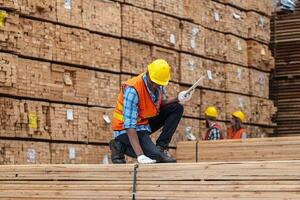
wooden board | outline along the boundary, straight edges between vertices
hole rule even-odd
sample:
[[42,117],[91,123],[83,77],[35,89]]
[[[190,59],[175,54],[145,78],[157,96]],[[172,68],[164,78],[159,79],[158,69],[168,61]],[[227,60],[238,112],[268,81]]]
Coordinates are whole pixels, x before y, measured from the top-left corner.
[[[197,148],[194,141],[179,142],[177,145],[178,157],[177,158],[178,162],[192,161],[193,160],[199,162],[205,162],[209,161],[216,162],[223,161],[227,162],[234,161],[244,161],[251,160],[255,161],[260,160],[298,160],[300,153],[300,137],[277,137],[275,138],[256,138],[244,139],[230,140],[208,141],[197,141]],[[251,131],[249,127],[246,129]],[[251,128],[255,128],[254,126]],[[180,150],[180,154],[178,150]]]
[[233,7],[231,6],[226,6],[225,11],[225,17],[226,25],[225,32],[231,33],[239,36],[243,38],[248,38],[248,30],[250,25],[251,24],[247,23],[248,18],[247,17],[247,12],[241,10]]
[[136,7],[125,5],[122,8],[122,25],[123,23],[122,30],[122,35],[128,38],[132,38],[141,40],[149,42],[153,42],[154,40],[153,17],[153,13]]
[[154,38],[154,40],[155,44],[159,44],[170,48],[179,50],[180,49],[181,41],[181,31],[180,22],[178,19],[160,14],[154,12],[153,17]]
[[12,140],[0,140],[0,166],[5,165],[10,165],[31,164],[50,164],[51,162],[50,149],[49,143],[43,142],[18,141]]
[[35,138],[53,140],[83,142],[96,142],[107,143],[110,141],[112,134],[111,124],[113,109],[111,108],[89,107],[66,104],[52,103],[40,101],[22,100],[0,97],[0,136],[14,138],[14,137],[21,138]]
[[182,141],[178,143],[177,142],[176,156],[177,162],[182,163],[192,163],[197,162],[197,157],[196,159],[197,151],[197,141]]
[[249,94],[250,92],[250,69],[245,67],[238,66],[238,65],[231,64],[227,64],[225,65],[226,79],[226,91],[228,91],[235,92],[243,94]]

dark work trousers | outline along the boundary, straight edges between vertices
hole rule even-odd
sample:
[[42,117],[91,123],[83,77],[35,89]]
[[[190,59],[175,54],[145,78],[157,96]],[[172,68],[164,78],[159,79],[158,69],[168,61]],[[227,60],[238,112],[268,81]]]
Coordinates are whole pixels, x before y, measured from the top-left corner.
[[[163,147],[167,147],[171,140],[181,119],[183,112],[183,106],[178,103],[173,103],[161,107],[160,110],[159,115],[149,119],[149,123],[152,132],[150,133],[147,131],[138,131],[137,133],[141,147],[145,155],[150,158],[158,161],[161,160],[163,153],[155,146],[157,145]],[[124,134],[117,137],[116,141],[122,143],[122,151],[127,155],[136,158],[136,155],[130,143],[129,138],[127,134]],[[151,141],[150,135],[160,129],[162,127],[163,127],[160,135],[156,142],[156,145]]]

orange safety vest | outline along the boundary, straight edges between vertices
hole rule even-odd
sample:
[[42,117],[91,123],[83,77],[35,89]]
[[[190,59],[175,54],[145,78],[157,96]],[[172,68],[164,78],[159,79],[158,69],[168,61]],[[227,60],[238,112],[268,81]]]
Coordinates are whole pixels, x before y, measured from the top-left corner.
[[123,112],[123,91],[126,87],[127,86],[133,87],[136,91],[138,96],[138,120],[137,125],[144,125],[148,124],[148,119],[157,115],[161,104],[162,98],[162,90],[160,90],[159,99],[158,97],[157,108],[151,98],[146,86],[142,77],[144,73],[138,76],[131,79],[130,79],[122,84],[122,89],[119,94],[118,98],[114,111],[112,124],[112,128],[115,132],[116,131],[124,130],[123,125],[124,121]]
[[246,131],[244,128],[241,128],[236,132],[234,134],[233,129],[232,127],[228,129],[227,134],[227,139],[240,139],[242,138],[242,134],[247,132]]
[[224,137],[221,131],[221,126],[219,124],[215,123],[212,127],[209,128],[206,134],[205,140],[208,140],[211,129],[212,129],[214,128],[219,129],[220,133],[220,139],[224,139]]

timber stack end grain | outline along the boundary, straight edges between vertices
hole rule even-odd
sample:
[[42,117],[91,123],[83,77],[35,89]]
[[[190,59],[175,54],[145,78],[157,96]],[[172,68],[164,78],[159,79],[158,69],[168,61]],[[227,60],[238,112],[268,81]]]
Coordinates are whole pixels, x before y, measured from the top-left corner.
[[[276,110],[269,96],[269,74],[274,65],[274,60],[268,48],[270,33],[271,0],[255,0],[251,1],[231,0],[200,1],[180,0],[68,0],[26,0],[18,1],[10,0],[0,1],[0,95],[0,164],[45,163],[107,163],[110,155],[108,145],[112,137],[111,125],[114,105],[123,81],[144,72],[152,59],[161,58],[167,60],[171,67],[171,81],[166,90],[166,97],[174,97],[181,91],[187,89],[203,75],[202,87],[196,88],[192,100],[185,105],[184,115],[170,145],[173,149],[177,142],[184,140],[186,133],[193,133],[199,141],[204,138],[206,129],[203,113],[206,107],[214,105],[218,109],[219,115],[217,119],[225,132],[233,111],[242,110],[246,115],[246,125],[248,133],[258,138],[271,133],[274,126],[271,119]],[[154,142],[159,133],[153,135]]]

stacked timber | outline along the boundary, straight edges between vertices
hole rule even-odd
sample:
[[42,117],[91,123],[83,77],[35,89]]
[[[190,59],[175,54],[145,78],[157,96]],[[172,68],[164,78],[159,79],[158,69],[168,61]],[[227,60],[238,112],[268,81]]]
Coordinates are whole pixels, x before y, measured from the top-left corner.
[[274,56],[276,59],[276,65],[272,75],[271,86],[272,98],[278,108],[278,112],[275,118],[275,120],[278,125],[276,129],[277,134],[281,136],[294,135],[299,134],[300,127],[299,124],[299,114],[300,76],[300,72],[299,68],[300,66],[299,45],[300,41],[299,37],[300,19],[300,12],[299,3],[298,1],[295,12],[291,13],[285,13],[279,12],[274,15],[272,22],[272,47]]
[[298,160],[300,155],[300,137],[276,137],[272,138],[257,138],[233,140],[207,141],[187,141],[179,142],[177,146],[177,160],[180,162],[217,162],[240,161],[249,161],[251,160],[256,161],[261,160],[265,161],[280,160]]
[[[274,61],[269,49],[271,0],[244,2],[237,0],[212,0],[206,1],[184,0],[74,0],[70,1],[58,0],[5,0],[0,1],[0,140],[9,143],[13,140],[17,142],[43,142],[51,147],[45,149],[51,158],[47,163],[93,163],[88,155],[98,163],[104,158],[109,157],[108,144],[112,136],[111,124],[114,105],[123,81],[144,72],[152,59],[161,58],[167,60],[171,67],[171,80],[166,89],[168,98],[177,96],[179,92],[188,88],[200,77],[204,77],[203,86],[196,88],[192,100],[185,105],[184,115],[170,144],[172,154],[178,142],[184,140],[187,132],[193,133],[199,141],[204,138],[206,129],[203,112],[207,106],[216,106],[220,114],[217,120],[225,133],[232,112],[238,109],[247,114],[246,128],[253,137],[272,135],[274,124],[270,119],[276,110],[269,98],[269,77]],[[27,163],[24,159],[19,161],[5,161],[4,164]],[[159,137],[159,132],[151,136],[154,141]],[[22,148],[17,145],[15,152]],[[76,158],[72,155],[75,149]]]
[[229,199],[233,200],[244,199],[275,199],[282,200],[286,199],[295,200],[299,200],[300,165],[300,161],[277,161],[253,162],[242,162],[228,163],[216,162],[181,164],[140,165],[46,165],[28,166],[30,165],[12,166],[0,166],[0,199],[7,199],[104,199],[108,200],[119,199],[123,200],[136,199],[154,200],[170,198],[175,200],[188,199],[204,199],[208,200],[219,199]]

